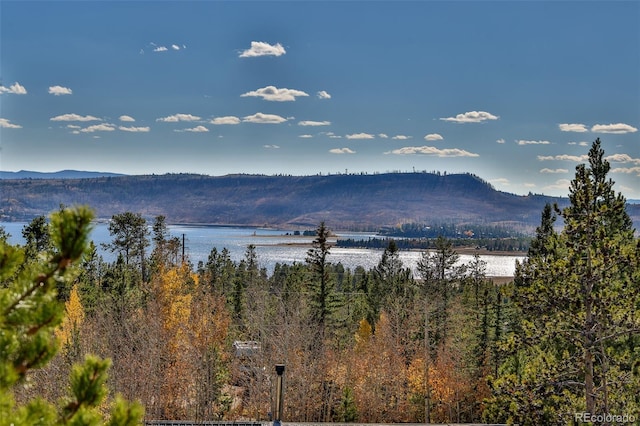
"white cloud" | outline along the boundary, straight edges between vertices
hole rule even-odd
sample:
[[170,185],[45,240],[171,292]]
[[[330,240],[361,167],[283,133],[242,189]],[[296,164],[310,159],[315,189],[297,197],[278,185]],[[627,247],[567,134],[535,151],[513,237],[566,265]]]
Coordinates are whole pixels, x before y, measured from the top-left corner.
[[241,123],[241,121],[238,117],[232,116],[224,116],[222,117],[217,117],[211,120],[210,121],[211,124],[218,125],[236,125]]
[[243,122],[255,123],[260,124],[277,124],[288,121],[287,119],[278,115],[270,114],[266,114],[259,112],[253,115],[243,117]]
[[561,180],[557,180],[554,184],[546,186],[542,189],[549,190],[568,190],[570,184],[570,180],[566,179],[559,179]]
[[126,115],[121,115],[119,118],[120,121],[125,122],[135,122],[135,119],[133,117]]
[[70,124],[66,126],[67,128],[72,129],[79,129],[82,127],[78,125],[72,125]]
[[627,124],[621,123],[614,124],[597,124],[591,127],[591,131],[597,133],[623,134],[636,132],[638,129]]
[[333,132],[325,132],[324,134],[330,138],[335,139],[341,139],[342,137],[343,136],[337,135]]
[[299,138],[313,138],[313,135],[307,134],[302,134],[304,135],[299,135]]
[[280,89],[274,86],[267,86],[262,88],[242,94],[241,97],[261,97],[265,100],[270,101],[286,102],[287,101],[295,101],[296,97],[300,97],[309,96],[308,94],[302,91],[293,89],[281,88]]
[[249,49],[243,51],[239,56],[241,58],[251,57],[268,56],[279,56],[284,55],[286,51],[283,46],[279,43],[272,45],[268,44],[270,43],[262,42],[252,41]]
[[103,123],[95,125],[94,125],[81,129],[80,132],[87,133],[91,133],[99,131],[113,131],[115,130],[115,126],[111,124]]
[[640,158],[634,158],[630,156],[627,154],[613,154],[604,158],[606,159],[606,160],[611,162],[624,163],[629,163],[636,164],[640,165]]
[[209,132],[208,128],[204,127],[206,126],[199,125],[193,128],[187,128],[182,131],[189,132],[200,133]]
[[572,141],[573,142],[568,142],[568,145],[577,145],[585,147],[590,145],[589,144],[589,143],[585,141],[578,142]]
[[378,136],[379,137],[383,139],[387,139],[389,136],[387,134],[383,133],[379,133]]
[[526,145],[547,145],[552,144],[548,141],[544,140],[534,141],[536,140],[516,140],[517,144],[521,146]]
[[317,92],[317,97],[320,99],[331,99],[331,95],[327,92],[323,90]]
[[122,131],[131,132],[148,132],[150,131],[150,127],[138,127],[130,126],[132,127],[119,126],[118,129]]
[[23,95],[27,94],[27,91],[24,86],[20,85],[17,81],[15,83],[7,88],[4,86],[0,85],[0,94],[7,93],[14,94]]
[[417,147],[405,147],[387,152],[384,154],[409,155],[413,155],[415,154],[442,157],[479,157],[479,155],[468,151],[455,148],[451,149],[439,149],[435,147],[429,146],[421,146]]
[[558,125],[560,130],[564,132],[578,132],[582,133],[588,131],[586,125],[577,123],[564,123]]
[[504,144],[506,142],[504,138],[499,138],[501,139],[498,139],[497,138],[496,143],[500,144]]
[[102,121],[101,119],[90,115],[84,116],[83,116],[73,113],[69,114],[65,114],[54,117],[49,120],[52,121],[78,121],[82,122],[93,121]]
[[199,116],[195,116],[190,114],[183,114],[179,113],[174,115],[156,119],[156,121],[163,122],[182,122],[180,121],[190,122],[197,121],[201,119]]
[[545,174],[555,174],[568,173],[568,169],[554,169],[544,168],[539,171],[539,172]]
[[354,154],[357,152],[347,147],[343,147],[345,148],[338,148],[330,149],[329,152],[333,154]]
[[487,112],[483,111],[472,111],[461,114],[458,114],[454,117],[440,118],[440,120],[445,121],[460,123],[477,123],[482,122],[488,120],[497,120],[499,117]]
[[440,134],[434,133],[430,134],[428,134],[424,136],[424,139],[428,141],[432,141],[443,140],[443,138]]
[[[180,45],[175,43],[168,45],[159,45],[155,43],[151,42],[144,48],[148,48],[155,52],[166,52],[170,50],[174,51],[178,51],[186,48],[187,46],[184,44]],[[138,52],[142,55],[144,55],[146,49],[143,48]]]
[[412,136],[402,135],[396,135],[391,138],[394,140],[408,140],[412,138]]
[[612,168],[611,171],[612,173],[616,173],[635,174],[639,176],[640,176],[640,167],[632,167],[628,168]]
[[56,85],[57,86],[50,86],[48,89],[48,93],[56,96],[65,95],[71,95],[73,90],[69,88]]
[[525,186],[523,187],[531,188],[535,188],[537,185],[534,183],[526,183],[526,181],[523,185]]
[[549,161],[553,160],[560,161],[565,161],[584,162],[588,160],[588,155],[584,155],[578,156],[562,154],[563,155],[549,156],[537,156],[538,160],[541,161]]
[[266,149],[278,149],[281,147],[277,145],[273,145],[267,144],[268,145],[264,145],[262,146]]
[[10,120],[4,118],[0,118],[0,128],[3,128],[18,129],[23,127],[21,126],[10,122]]
[[303,126],[324,126],[331,125],[331,122],[329,121],[300,121],[298,124],[298,125]]
[[347,139],[353,139],[357,140],[368,139],[374,139],[375,137],[374,135],[366,133],[358,133],[356,134],[345,135]]

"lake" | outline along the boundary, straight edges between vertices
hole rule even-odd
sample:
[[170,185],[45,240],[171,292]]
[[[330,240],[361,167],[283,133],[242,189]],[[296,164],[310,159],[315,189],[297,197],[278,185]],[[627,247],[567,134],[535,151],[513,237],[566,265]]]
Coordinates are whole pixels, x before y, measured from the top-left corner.
[[[204,226],[168,225],[171,236],[185,239],[185,254],[195,266],[199,261],[206,262],[209,254],[214,247],[219,251],[225,248],[229,249],[231,260],[238,262],[243,259],[248,245],[255,244],[260,267],[265,267],[270,274],[276,263],[285,263],[304,262],[308,248],[314,237],[294,236],[292,230],[282,230],[248,227]],[[352,270],[359,266],[369,269],[377,265],[382,255],[382,250],[332,247],[328,260],[333,263],[341,262],[345,267]],[[486,262],[486,275],[493,277],[508,277],[514,274],[516,260],[523,260],[525,256],[503,255],[480,255],[481,259]],[[106,262],[114,260],[114,255],[100,247],[101,243],[112,242],[107,223],[96,223],[92,232],[92,238]],[[0,224],[12,237],[8,240],[13,244],[23,244],[22,230],[26,223],[16,222],[0,222]],[[405,265],[415,271],[417,263],[421,255],[419,251],[400,251],[400,257]],[[337,234],[337,238],[344,239],[350,238],[357,239],[380,238],[375,233],[357,233],[345,232]],[[468,263],[473,259],[472,255],[460,254],[460,263]]]

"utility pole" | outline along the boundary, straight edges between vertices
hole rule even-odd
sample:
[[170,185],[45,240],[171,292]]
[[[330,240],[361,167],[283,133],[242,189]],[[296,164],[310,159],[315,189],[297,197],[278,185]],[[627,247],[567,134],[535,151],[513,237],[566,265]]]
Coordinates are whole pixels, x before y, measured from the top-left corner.
[[283,413],[284,391],[283,382],[284,376],[285,365],[281,364],[277,364],[275,368],[277,375],[276,387],[275,402],[274,419],[273,426],[281,426],[282,415]]

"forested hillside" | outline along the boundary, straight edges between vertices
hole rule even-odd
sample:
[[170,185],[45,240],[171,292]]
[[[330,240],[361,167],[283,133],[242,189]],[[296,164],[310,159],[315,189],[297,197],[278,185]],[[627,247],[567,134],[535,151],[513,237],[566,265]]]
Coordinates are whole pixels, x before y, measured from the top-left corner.
[[335,229],[376,229],[401,223],[443,223],[506,224],[533,228],[538,222],[542,208],[547,202],[565,204],[565,200],[536,195],[520,196],[497,191],[485,181],[471,174],[444,175],[425,173],[392,173],[367,175],[291,176],[235,175],[216,177],[198,175],[161,175],[112,177],[81,179],[22,179],[1,181],[0,220],[28,220],[56,209],[61,205],[86,204],[92,206],[98,218],[105,219],[125,211],[135,211],[148,218],[163,214],[169,223],[191,223],[309,227],[323,221]]
[[[557,210],[545,204],[525,259],[516,265],[513,282],[499,283],[486,276],[484,262],[478,255],[463,264],[451,240],[439,235],[432,250],[422,252],[414,272],[403,264],[396,241],[389,239],[375,266],[349,268],[329,260],[331,228],[320,222],[304,262],[276,265],[271,274],[262,265],[254,244],[247,245],[243,260],[232,262],[228,250],[212,248],[207,259],[195,265],[180,256],[180,239],[171,235],[164,216],[157,216],[151,224],[138,213],[127,212],[113,216],[108,228],[113,241],[103,246],[119,256],[107,263],[88,240],[93,215],[85,206],[59,209],[47,220],[41,215],[23,228],[24,246],[12,246],[0,227],[0,372],[0,418],[15,424],[32,424],[46,416],[51,424],[74,424],[104,416],[105,406],[112,405],[110,424],[132,424],[144,414],[145,420],[267,420],[271,412],[275,364],[286,364],[284,418],[292,422],[433,423],[483,422],[529,426],[579,424],[636,424],[640,407],[640,246],[622,196],[607,177],[610,168],[598,139],[589,152],[589,164],[577,167],[567,206]],[[90,353],[112,360],[102,362]]]

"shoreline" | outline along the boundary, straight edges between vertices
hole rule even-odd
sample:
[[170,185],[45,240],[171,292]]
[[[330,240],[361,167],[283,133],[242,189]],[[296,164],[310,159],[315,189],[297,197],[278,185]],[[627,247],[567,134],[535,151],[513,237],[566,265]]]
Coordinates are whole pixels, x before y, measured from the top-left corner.
[[[466,255],[472,255],[476,254],[481,255],[506,256],[513,256],[526,257],[527,252],[521,251],[494,251],[482,248],[468,247],[454,247],[453,249],[457,254]],[[299,242],[283,242],[271,244],[267,243],[261,244],[257,244],[257,246],[270,246],[293,247],[312,247],[312,241],[301,241]],[[365,249],[382,251],[385,249],[379,248],[373,248],[359,247],[353,246],[355,247],[340,247],[338,248],[351,249]],[[401,249],[398,251],[412,251],[416,252],[427,251],[434,251],[434,249],[408,249],[410,250]],[[335,242],[330,242],[330,247],[337,247]],[[268,236],[268,238],[278,237],[276,236]],[[312,238],[310,237],[301,237],[304,238]]]

